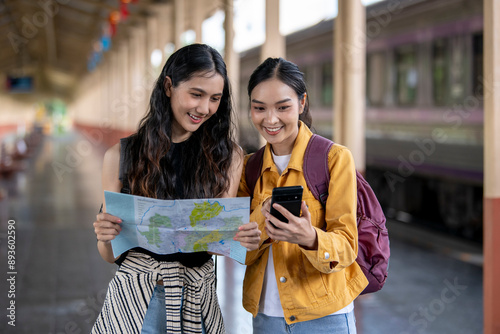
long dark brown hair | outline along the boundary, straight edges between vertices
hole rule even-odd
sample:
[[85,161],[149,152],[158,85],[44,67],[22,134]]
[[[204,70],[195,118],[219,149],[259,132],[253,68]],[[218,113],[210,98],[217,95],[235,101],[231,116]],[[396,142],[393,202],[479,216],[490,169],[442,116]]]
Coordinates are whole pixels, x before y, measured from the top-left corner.
[[[229,172],[233,150],[231,127],[232,105],[230,87],[225,64],[221,56],[215,49],[203,44],[192,44],[180,49],[170,56],[155,84],[150,100],[149,111],[141,121],[137,133],[131,136],[128,151],[130,155],[130,163],[128,171],[128,178],[132,194],[155,198],[173,199],[179,197],[175,192],[176,177],[181,174],[184,198],[208,198],[221,196],[229,187]],[[194,76],[220,74],[224,80],[224,87],[218,110],[195,131],[182,146],[182,172],[174,170],[171,161],[171,140],[173,115],[170,99],[166,94],[164,82],[167,76],[171,78],[173,87],[177,87],[181,83],[187,81]]]

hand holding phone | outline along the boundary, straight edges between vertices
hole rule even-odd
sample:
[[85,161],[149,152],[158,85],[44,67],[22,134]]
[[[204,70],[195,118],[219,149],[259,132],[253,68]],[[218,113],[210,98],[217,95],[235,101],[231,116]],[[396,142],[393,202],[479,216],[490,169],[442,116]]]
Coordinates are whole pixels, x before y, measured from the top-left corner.
[[[273,204],[278,203],[294,215],[298,217],[300,216],[301,205],[302,201],[303,187],[301,186],[289,186],[287,187],[277,187],[273,189],[272,196],[270,214],[279,220],[283,222],[288,223],[288,219],[284,217],[281,213],[274,209]],[[275,227],[275,226],[271,223]]]

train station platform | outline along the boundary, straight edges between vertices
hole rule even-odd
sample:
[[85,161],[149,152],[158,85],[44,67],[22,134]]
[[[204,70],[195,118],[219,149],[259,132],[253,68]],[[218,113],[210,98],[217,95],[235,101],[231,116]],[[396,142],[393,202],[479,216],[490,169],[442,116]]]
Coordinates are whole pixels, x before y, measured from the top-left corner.
[[[0,333],[28,333],[32,334],[89,333],[101,307],[109,282],[117,267],[102,260],[98,254],[92,225],[102,200],[100,178],[103,149],[75,133],[54,137],[45,137],[39,144],[32,157],[24,161],[23,170],[8,179],[1,179],[0,184],[5,196],[0,202],[0,311]],[[482,255],[480,246],[453,239],[433,231],[395,222],[388,222],[392,253],[387,283],[381,291],[358,298],[355,304],[358,333],[363,334],[455,333],[472,334],[483,332],[483,308]],[[223,310],[227,334],[251,334],[251,316],[241,307],[241,289],[245,266],[220,256],[217,262],[219,301]],[[7,253],[9,226],[15,226],[15,257],[14,268],[8,268]],[[13,326],[9,315],[15,315]]]

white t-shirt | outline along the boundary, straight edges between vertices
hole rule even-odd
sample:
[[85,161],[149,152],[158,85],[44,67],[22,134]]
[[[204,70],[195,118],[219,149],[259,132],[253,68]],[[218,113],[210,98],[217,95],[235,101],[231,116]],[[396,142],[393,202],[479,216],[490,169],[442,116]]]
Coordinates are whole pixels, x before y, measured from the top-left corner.
[[[274,267],[272,244],[269,248],[269,256],[264,277],[263,288],[261,294],[259,308],[259,312],[268,316],[279,317],[284,317],[284,313],[281,305],[275,272]],[[277,156],[273,153],[272,154],[273,160],[280,174],[285,170],[290,160],[291,155]],[[349,313],[354,309],[354,304],[352,301],[351,303],[339,311],[333,313],[331,315]]]

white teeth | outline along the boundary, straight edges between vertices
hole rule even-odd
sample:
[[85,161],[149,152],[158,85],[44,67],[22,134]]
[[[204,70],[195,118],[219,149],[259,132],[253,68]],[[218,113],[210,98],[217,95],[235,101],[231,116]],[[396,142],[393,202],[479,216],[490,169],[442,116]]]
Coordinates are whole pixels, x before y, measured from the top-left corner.
[[197,120],[201,119],[201,117],[197,117],[189,113],[188,114],[189,116],[194,119]]
[[276,127],[278,128],[265,128],[270,132],[275,132],[279,130],[280,129],[282,128],[280,127]]

